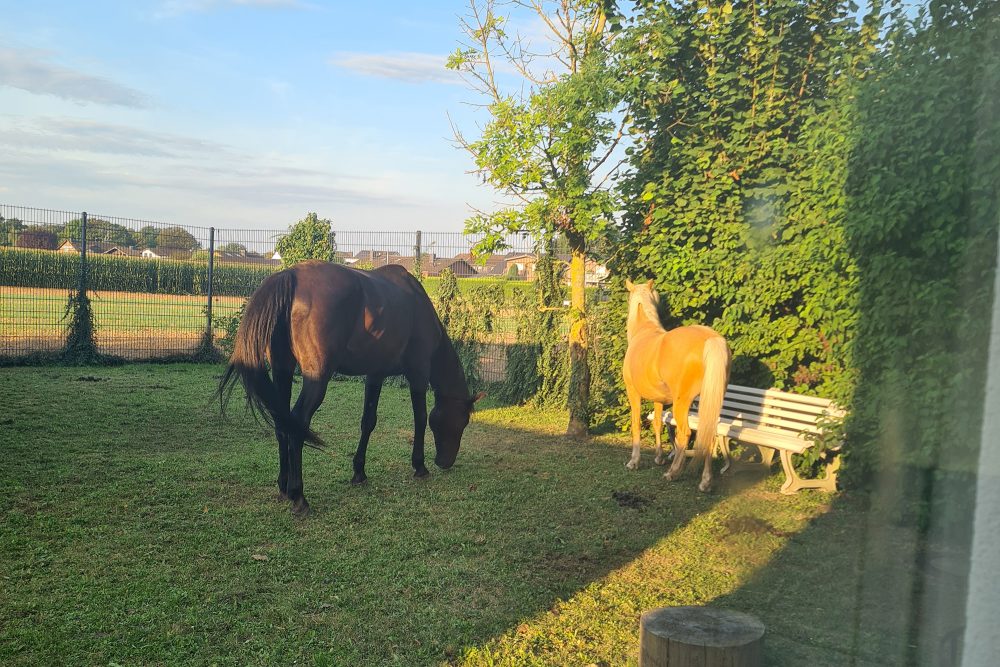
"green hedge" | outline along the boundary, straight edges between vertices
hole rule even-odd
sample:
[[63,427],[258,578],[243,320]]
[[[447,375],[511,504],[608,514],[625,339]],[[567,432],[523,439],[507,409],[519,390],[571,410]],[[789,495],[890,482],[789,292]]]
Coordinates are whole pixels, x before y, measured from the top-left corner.
[[[195,295],[208,293],[208,267],[206,262],[171,260],[163,260],[103,255],[87,255],[87,287],[92,290]],[[70,289],[78,286],[80,256],[74,253],[59,253],[50,251],[2,248],[0,252],[0,284],[21,287]],[[222,296],[248,296],[277,267],[265,266],[250,266],[216,263],[214,268],[213,293]]]

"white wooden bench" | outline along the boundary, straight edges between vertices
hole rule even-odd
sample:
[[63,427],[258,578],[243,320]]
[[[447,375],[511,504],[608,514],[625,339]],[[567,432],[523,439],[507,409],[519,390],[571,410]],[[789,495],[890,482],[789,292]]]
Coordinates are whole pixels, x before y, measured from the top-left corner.
[[[732,384],[727,387],[717,432],[717,445],[727,460],[724,470],[730,466],[730,442],[734,440],[744,444],[754,445],[758,449],[763,463],[770,467],[775,450],[779,453],[786,479],[781,488],[782,494],[792,494],[801,489],[815,488],[830,491],[836,491],[836,473],[840,466],[840,457],[835,450],[832,461],[826,464],[826,476],[821,479],[804,479],[796,473],[791,458],[793,454],[801,454],[814,445],[813,437],[822,434],[824,420],[841,420],[846,413],[830,400],[771,389],[764,390]],[[697,400],[689,411],[689,425],[692,430],[698,429]],[[676,421],[672,412],[664,412],[664,422],[676,426]]]

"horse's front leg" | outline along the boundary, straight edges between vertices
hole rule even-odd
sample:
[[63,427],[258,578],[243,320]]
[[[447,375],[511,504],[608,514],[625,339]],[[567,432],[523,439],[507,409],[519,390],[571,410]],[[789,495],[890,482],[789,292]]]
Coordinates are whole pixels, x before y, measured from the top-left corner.
[[411,383],[410,393],[414,420],[414,431],[411,461],[415,477],[419,479],[428,478],[429,472],[425,465],[425,434],[427,422],[427,411],[426,398],[427,388]]
[[364,483],[367,479],[365,471],[366,452],[370,436],[377,423],[377,409],[384,380],[383,376],[368,375],[365,381],[365,399],[361,424],[361,431],[359,443],[353,461],[354,474],[350,484],[357,485]]
[[640,457],[641,435],[641,395],[631,385],[627,380],[626,382],[627,397],[630,405],[632,445],[632,454],[630,459],[626,464],[626,468],[633,471],[639,467]]

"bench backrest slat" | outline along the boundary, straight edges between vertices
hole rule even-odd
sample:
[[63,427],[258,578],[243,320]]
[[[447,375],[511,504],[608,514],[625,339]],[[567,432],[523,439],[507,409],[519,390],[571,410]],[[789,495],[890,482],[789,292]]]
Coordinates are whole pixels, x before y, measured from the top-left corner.
[[[828,399],[807,396],[774,390],[764,390],[736,385],[728,385],[724,400],[721,416],[723,420],[733,422],[745,427],[769,429],[792,435],[799,434],[820,434],[823,430],[819,422],[828,417],[836,419],[844,416],[845,412]],[[697,412],[697,401],[691,407],[692,412]]]

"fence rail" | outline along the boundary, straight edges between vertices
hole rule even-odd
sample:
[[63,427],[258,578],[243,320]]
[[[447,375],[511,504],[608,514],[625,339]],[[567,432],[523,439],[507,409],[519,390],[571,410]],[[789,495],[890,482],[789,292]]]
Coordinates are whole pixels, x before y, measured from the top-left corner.
[[[241,230],[181,225],[130,218],[5,205],[0,204],[0,357],[19,357],[62,349],[66,340],[68,292],[82,287],[90,296],[96,324],[95,341],[100,352],[129,359],[153,359],[193,354],[205,340],[216,341],[222,333],[221,324],[236,312],[266,276],[282,267],[274,246],[287,230]],[[421,277],[433,299],[441,271],[450,270],[467,286],[499,282],[509,283],[509,289],[524,289],[533,278],[539,250],[534,239],[522,235],[509,238],[505,253],[475,260],[470,251],[479,238],[458,233],[353,231],[336,230],[333,237],[338,261],[363,269],[398,263]],[[482,351],[481,372],[485,380],[500,381],[505,371],[505,348],[516,341],[518,312],[508,311],[479,337]],[[600,267],[595,266],[590,281],[600,280]]]

